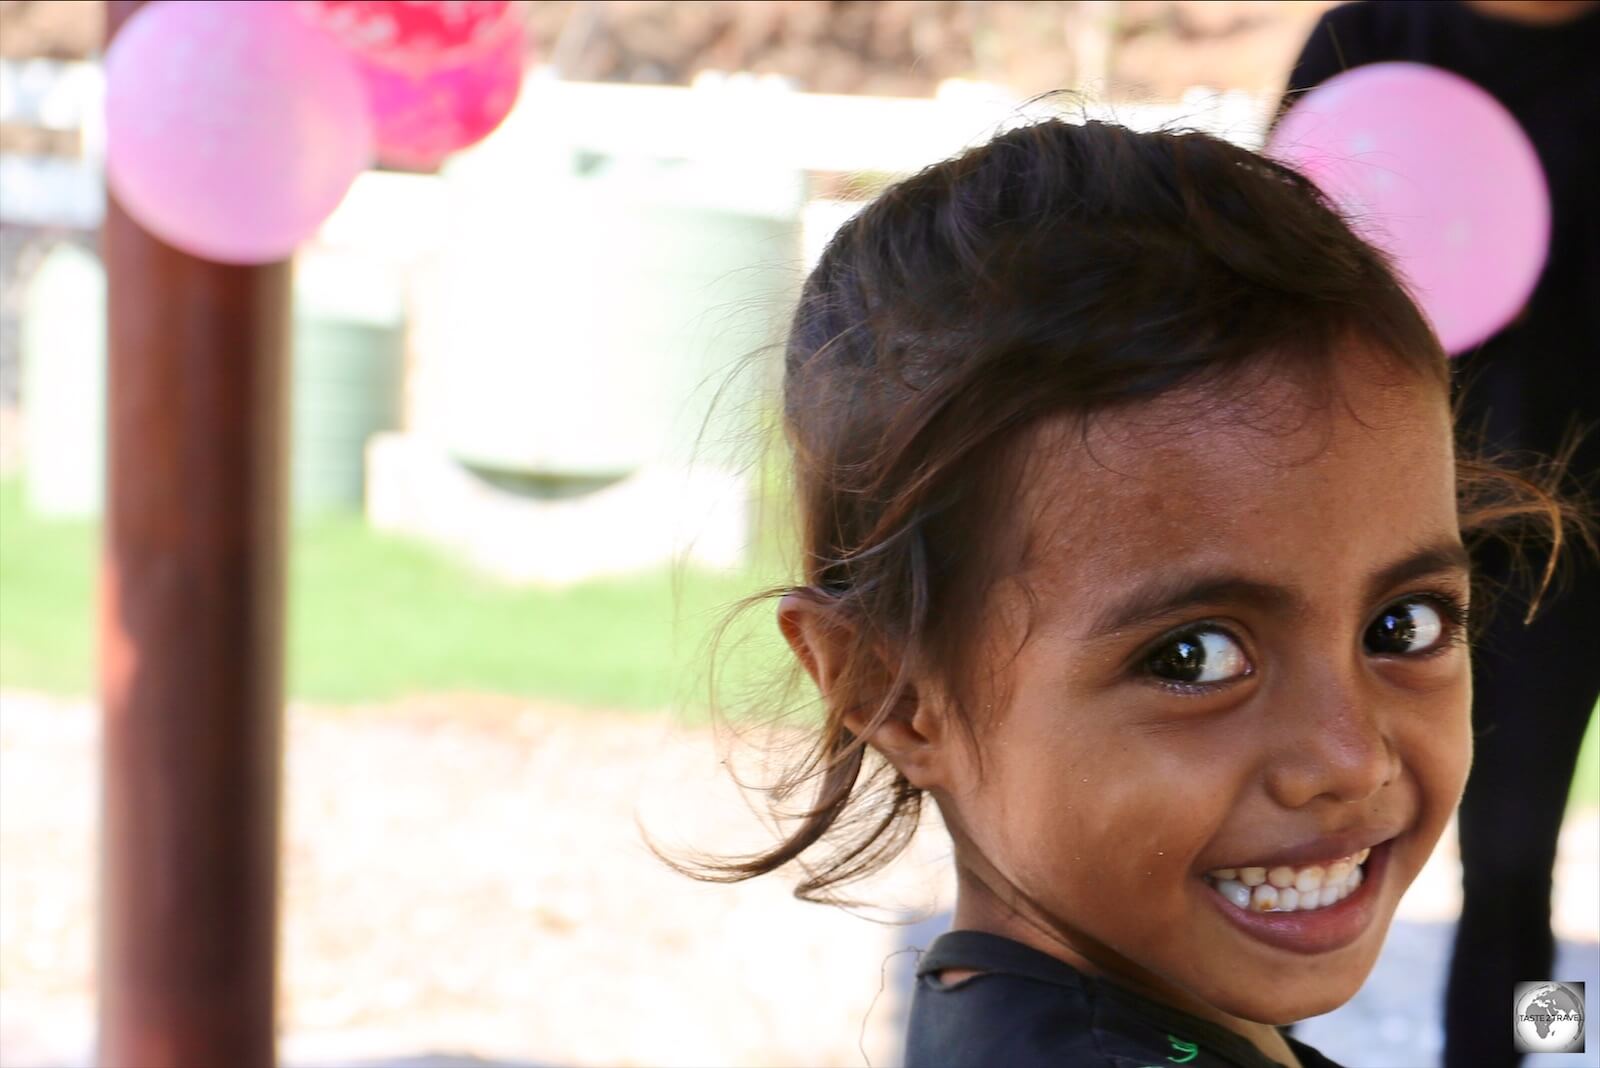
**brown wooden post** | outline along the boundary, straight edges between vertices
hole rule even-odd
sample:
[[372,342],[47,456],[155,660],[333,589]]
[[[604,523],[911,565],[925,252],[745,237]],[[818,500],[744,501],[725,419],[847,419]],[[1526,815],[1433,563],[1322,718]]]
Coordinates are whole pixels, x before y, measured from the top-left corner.
[[[275,1060],[274,1037],[283,645],[285,384],[291,294],[288,262],[256,267],[223,266],[181,254],[144,232],[109,196],[102,237],[108,280],[108,490],[100,594],[101,686],[103,725],[99,1060],[103,1068],[268,1068]],[[143,0],[113,0],[108,5],[108,41]]]

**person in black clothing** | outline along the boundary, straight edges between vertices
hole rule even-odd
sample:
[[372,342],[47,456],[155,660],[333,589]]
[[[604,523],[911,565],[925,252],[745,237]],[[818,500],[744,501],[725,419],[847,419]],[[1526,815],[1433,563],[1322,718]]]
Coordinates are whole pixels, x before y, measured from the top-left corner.
[[[1366,0],[1326,11],[1311,33],[1289,79],[1285,105],[1333,75],[1361,64],[1398,60],[1423,62],[1466,77],[1497,98],[1527,131],[1545,171],[1551,199],[1552,237],[1547,265],[1525,310],[1501,332],[1456,360],[1459,426],[1492,448],[1557,455],[1574,431],[1600,423],[1600,20],[1598,2],[1427,2]],[[1458,818],[1464,888],[1444,1007],[1447,1068],[1487,1068],[1518,1064],[1505,1007],[1517,981],[1552,978],[1551,871],[1579,747],[1600,691],[1600,569],[1580,555],[1565,587],[1552,591],[1529,626],[1511,604],[1492,614],[1474,653],[1474,761]],[[1600,434],[1590,433],[1572,458],[1568,473],[1576,488],[1593,491],[1600,468]],[[1512,581],[1509,555],[1492,543],[1477,556],[1476,568],[1494,587]]]

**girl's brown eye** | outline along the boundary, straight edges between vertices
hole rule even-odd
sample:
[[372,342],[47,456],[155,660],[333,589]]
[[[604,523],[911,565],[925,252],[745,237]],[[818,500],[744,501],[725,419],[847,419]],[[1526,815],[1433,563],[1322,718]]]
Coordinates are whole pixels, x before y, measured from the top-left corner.
[[1144,662],[1145,669],[1154,676],[1170,681],[1189,684],[1205,684],[1226,682],[1250,674],[1250,664],[1239,644],[1227,632],[1215,627],[1193,629],[1176,636],[1154,649]]
[[1369,652],[1381,655],[1413,655],[1430,651],[1438,646],[1446,634],[1447,626],[1445,615],[1439,608],[1424,599],[1412,599],[1395,603],[1382,611],[1368,628],[1364,636],[1364,643]]

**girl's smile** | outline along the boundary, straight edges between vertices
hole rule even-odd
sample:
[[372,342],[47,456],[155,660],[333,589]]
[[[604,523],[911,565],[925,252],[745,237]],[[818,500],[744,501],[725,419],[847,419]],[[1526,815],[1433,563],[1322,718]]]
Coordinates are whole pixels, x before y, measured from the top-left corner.
[[1227,919],[1246,933],[1270,945],[1305,954],[1323,953],[1347,945],[1362,935],[1375,919],[1374,902],[1381,893],[1390,837],[1376,845],[1323,864],[1226,869],[1203,876],[1211,900]]

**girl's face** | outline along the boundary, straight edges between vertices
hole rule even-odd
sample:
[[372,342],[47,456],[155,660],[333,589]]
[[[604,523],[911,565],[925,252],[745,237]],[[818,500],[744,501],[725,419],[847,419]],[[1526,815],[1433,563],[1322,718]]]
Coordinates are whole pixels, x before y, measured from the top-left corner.
[[917,761],[913,780],[932,789],[956,838],[961,885],[955,925],[999,932],[1239,1030],[1240,1020],[1277,1025],[1327,1011],[1351,998],[1370,971],[1402,893],[1423,866],[1461,795],[1470,760],[1468,656],[1457,615],[1468,594],[1468,562],[1459,539],[1450,423],[1444,391],[1354,354],[1327,395],[1277,378],[1253,384],[1232,400],[1194,390],[1093,419],[1085,437],[1059,423],[1039,428],[1016,518],[1033,540],[1025,579],[1036,595],[1030,633],[1017,654],[1024,598],[1006,583],[995,589],[1002,627],[989,633],[1011,692],[977,723],[983,771],[954,731]]

